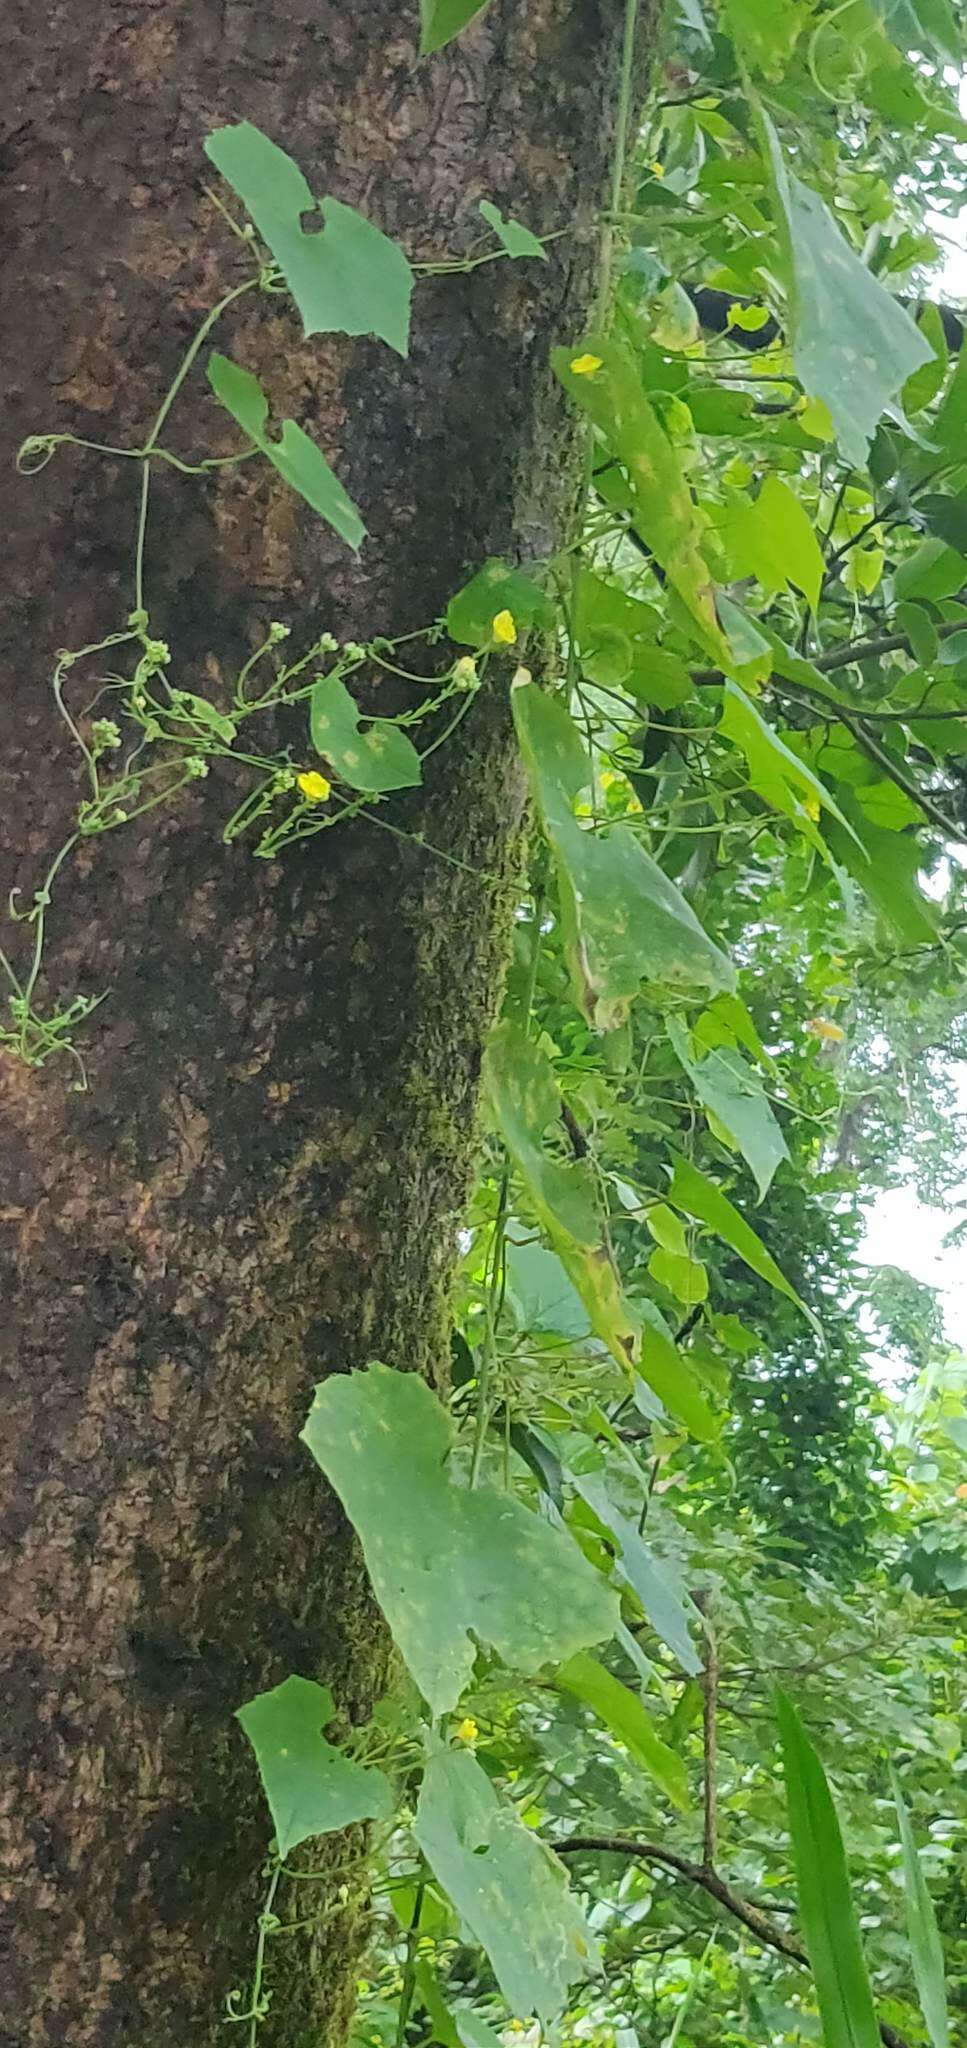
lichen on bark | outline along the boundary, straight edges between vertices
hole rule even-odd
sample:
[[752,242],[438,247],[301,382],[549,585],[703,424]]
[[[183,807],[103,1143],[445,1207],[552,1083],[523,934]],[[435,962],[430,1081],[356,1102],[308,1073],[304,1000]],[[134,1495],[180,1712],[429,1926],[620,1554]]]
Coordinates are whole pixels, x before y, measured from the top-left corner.
[[[9,1683],[7,1738],[14,1784],[1,1821],[7,1947],[1,2048],[206,2048],[224,2038],[224,1995],[249,1972],[268,1830],[232,1709],[291,1670],[323,1677],[348,1717],[365,1717],[385,1680],[387,1645],[350,1532],[296,1442],[314,1380],[374,1357],[434,1379],[446,1373],[448,1293],[472,1153],[481,1048],[499,996],[519,870],[522,793],[502,688],[495,687],[436,757],[428,787],[390,815],[452,861],[360,822],[262,865],[219,835],[239,792],[215,775],[171,809],[81,850],[51,917],[48,994],[110,992],[87,1028],[88,1094],[71,1093],[68,1075],[0,1061],[4,1124],[3,1522],[9,1571],[0,1637]],[[423,625],[484,557],[547,554],[562,534],[574,493],[573,434],[545,369],[549,344],[579,331],[590,295],[596,210],[605,184],[620,46],[620,10],[585,0],[496,1],[462,43],[415,66],[414,3],[217,0],[59,0],[54,19],[31,0],[7,0],[1,173],[10,254],[0,315],[6,392],[4,470],[22,436],[50,428],[123,444],[142,435],[191,333],[241,261],[205,191],[204,134],[221,121],[249,117],[297,156],[315,188],[362,207],[418,259],[466,247],[484,195],[544,233],[566,228],[546,265],[503,264],[421,285],[409,362],[370,342],[304,342],[285,312],[243,302],[224,343],[319,440],[364,512],[371,536],[360,563],[254,464],[204,480],[160,473],[153,487],[147,558],[152,627],[171,641],[178,681],[216,695],[270,617],[358,638]],[[1,651],[7,885],[32,890],[78,799],[78,767],[46,686],[53,649],[97,638],[129,610],[135,466],[68,452],[17,490],[9,512]],[[364,1918],[357,1838],[333,1845],[317,1935],[289,1940],[260,2044],[280,2048],[344,2039]],[[187,385],[172,437],[184,456],[235,446],[199,375]]]

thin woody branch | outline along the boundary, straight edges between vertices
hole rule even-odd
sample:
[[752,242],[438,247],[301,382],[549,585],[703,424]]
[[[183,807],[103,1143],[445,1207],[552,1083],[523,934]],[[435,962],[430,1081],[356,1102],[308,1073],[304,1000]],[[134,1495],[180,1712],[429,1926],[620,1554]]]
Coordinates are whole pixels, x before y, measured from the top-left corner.
[[[598,1835],[578,1835],[553,1844],[556,1855],[563,1857],[585,1853],[612,1853],[665,1868],[684,1880],[702,1889],[764,1945],[772,1948],[805,1969],[811,1970],[810,1959],[802,1945],[752,1902],[736,1891],[712,1868],[659,1845],[620,1836]],[[910,2048],[905,2038],[887,2023],[878,2021],[880,2036],[885,2048]]]

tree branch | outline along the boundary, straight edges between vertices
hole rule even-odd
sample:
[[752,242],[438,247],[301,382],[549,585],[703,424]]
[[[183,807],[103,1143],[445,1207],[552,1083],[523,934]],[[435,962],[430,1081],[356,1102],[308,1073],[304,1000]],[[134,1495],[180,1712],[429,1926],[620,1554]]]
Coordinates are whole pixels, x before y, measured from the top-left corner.
[[[736,1891],[714,1870],[662,1846],[620,1836],[585,1835],[552,1844],[558,1857],[586,1853],[612,1853],[666,1868],[682,1879],[701,1888],[763,1944],[774,1949],[807,1970],[811,1970],[809,1957],[799,1942],[785,1931],[762,1910]],[[909,2048],[904,2038],[884,2021],[877,2023],[884,2048]]]

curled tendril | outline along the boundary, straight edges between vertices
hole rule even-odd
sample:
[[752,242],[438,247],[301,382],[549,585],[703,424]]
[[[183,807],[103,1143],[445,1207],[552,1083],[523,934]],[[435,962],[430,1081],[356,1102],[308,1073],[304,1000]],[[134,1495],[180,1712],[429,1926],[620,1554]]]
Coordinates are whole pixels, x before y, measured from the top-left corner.
[[18,473],[29,476],[39,473],[49,462],[58,447],[71,439],[70,435],[50,433],[43,435],[30,435],[22,442],[15,458],[15,466]]

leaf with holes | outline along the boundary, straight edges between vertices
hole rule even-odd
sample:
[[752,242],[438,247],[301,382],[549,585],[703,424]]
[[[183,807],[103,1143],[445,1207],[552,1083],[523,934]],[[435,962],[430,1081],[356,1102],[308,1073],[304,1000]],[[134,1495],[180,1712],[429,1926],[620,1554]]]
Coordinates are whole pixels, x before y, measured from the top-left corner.
[[483,1485],[472,1490],[456,1481],[447,1468],[454,1441],[451,1417],[419,1377],[373,1363],[366,1371],[330,1377],[318,1390],[301,1437],[339,1497],[359,1537],[373,1589],[407,1667],[435,1716],[453,1709],[471,1676],[476,1654],[470,1631],[514,1668],[529,1674],[613,1633],[618,1619],[615,1595],[564,1532],[539,1518],[509,1493]]
[[391,721],[376,719],[364,723],[358,707],[339,675],[316,677],[310,700],[310,733],[313,745],[337,777],[358,791],[375,794],[419,785],[422,774],[420,758],[408,736]]
[[286,482],[316,510],[356,552],[367,532],[358,511],[312,439],[291,419],[284,420],[278,441],[267,434],[268,401],[256,376],[216,352],[210,356],[206,372],[214,393]]
[[353,1762],[323,1738],[322,1729],[333,1719],[334,1707],[329,1690],[295,1674],[273,1689],[255,1697],[237,1710],[236,1716],[253,1749],[278,1840],[279,1857],[284,1858],[305,1839],[344,1828],[354,1822],[369,1819],[389,1820],[394,1807],[390,1784],[379,1770]]
[[598,1970],[592,1937],[560,1863],[496,1791],[481,1766],[467,1750],[446,1749],[431,1735],[428,1739],[428,1758],[412,1830],[434,1875],[489,1958],[504,1997],[513,2013],[537,2014],[549,2025],[560,2013],[572,1982]]
[[[401,355],[407,355],[413,273],[402,249],[354,209],[329,196],[317,203],[298,164],[249,121],[216,130],[204,143],[206,154],[238,195],[283,274],[300,313],[306,335],[325,332],[379,336]],[[319,212],[320,228],[307,233],[300,217]]]

